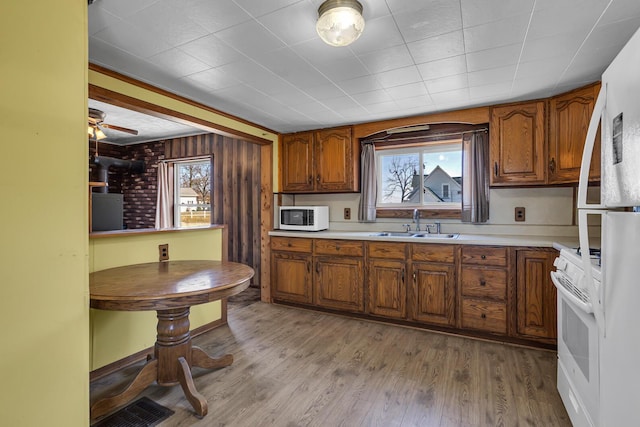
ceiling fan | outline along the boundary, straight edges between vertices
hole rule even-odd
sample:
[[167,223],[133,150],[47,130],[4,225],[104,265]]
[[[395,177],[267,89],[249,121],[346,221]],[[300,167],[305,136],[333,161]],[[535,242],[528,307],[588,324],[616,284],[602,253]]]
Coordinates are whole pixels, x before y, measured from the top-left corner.
[[106,115],[103,111],[93,108],[89,108],[88,113],[88,132],[89,136],[98,140],[103,139],[107,137],[102,130],[102,128],[109,129],[122,132],[127,133],[134,135],[138,135],[138,131],[136,130],[105,123],[104,122]]

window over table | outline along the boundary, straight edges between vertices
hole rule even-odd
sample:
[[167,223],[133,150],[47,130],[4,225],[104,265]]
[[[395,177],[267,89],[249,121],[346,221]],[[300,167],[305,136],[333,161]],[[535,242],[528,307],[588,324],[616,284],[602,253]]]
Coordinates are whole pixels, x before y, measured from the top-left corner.
[[463,182],[462,175],[462,141],[461,136],[443,141],[415,142],[405,147],[394,146],[389,148],[377,149],[376,154],[378,187],[377,207],[383,208],[398,207],[413,207],[443,209],[461,208]]
[[212,163],[210,158],[203,159],[175,162],[174,167],[174,223],[176,227],[191,227],[211,225],[211,209]]

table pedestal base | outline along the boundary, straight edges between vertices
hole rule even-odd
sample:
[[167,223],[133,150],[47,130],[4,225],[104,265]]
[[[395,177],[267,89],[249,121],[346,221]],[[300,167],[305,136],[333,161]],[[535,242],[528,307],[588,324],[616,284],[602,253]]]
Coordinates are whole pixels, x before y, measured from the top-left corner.
[[212,358],[203,350],[191,344],[191,338],[189,330],[189,308],[157,310],[158,323],[157,328],[157,339],[154,350],[154,357],[149,357],[145,365],[129,385],[122,391],[115,395],[100,399],[91,406],[91,419],[97,418],[130,401],[146,388],[154,382],[162,386],[172,386],[179,383],[185,395],[199,417],[204,417],[208,411],[208,406],[205,398],[196,390],[191,371],[191,367],[199,367],[207,369],[216,369],[231,365],[233,361],[233,356],[229,354],[219,358]]

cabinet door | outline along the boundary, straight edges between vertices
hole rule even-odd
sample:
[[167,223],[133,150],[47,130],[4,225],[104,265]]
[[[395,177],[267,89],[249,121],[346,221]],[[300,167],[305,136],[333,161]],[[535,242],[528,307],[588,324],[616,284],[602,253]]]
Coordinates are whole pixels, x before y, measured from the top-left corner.
[[518,104],[493,108],[491,114],[490,133],[490,159],[491,175],[490,184],[494,186],[522,185],[531,184],[544,184],[546,179],[545,172],[545,105],[543,101]]
[[272,254],[272,294],[275,299],[308,304],[312,303],[312,286],[311,255],[285,252],[278,252],[274,251]]
[[556,311],[556,290],[550,279],[550,273],[553,269],[553,262],[557,254],[553,251],[537,250],[517,250],[517,285],[516,289],[517,295],[517,335],[555,340],[557,334]]
[[[599,84],[567,93],[550,99],[549,106],[549,137],[548,182],[552,184],[559,183],[578,183],[584,144],[595,101],[599,90]],[[600,180],[600,139],[598,134],[596,138],[590,172],[590,180]]]
[[315,172],[316,188],[317,191],[358,191],[358,180],[356,175],[360,169],[357,166],[356,151],[352,142],[351,132],[351,128],[336,128],[317,131],[315,134],[315,154],[316,168]]
[[455,281],[455,269],[453,265],[449,265],[428,263],[414,263],[412,274],[413,282],[412,309],[412,318],[417,321],[448,326],[455,326],[455,294],[456,290]]
[[406,318],[406,306],[405,261],[377,260],[370,260],[368,266],[368,312],[369,314],[402,319]]
[[363,263],[362,258],[346,257],[334,256],[336,257],[317,257],[315,260],[315,303],[320,306],[327,308],[357,312],[364,312],[363,285],[362,273],[363,271]]
[[282,191],[287,192],[309,192],[314,190],[314,168],[313,132],[303,132],[300,133],[284,135],[282,141]]

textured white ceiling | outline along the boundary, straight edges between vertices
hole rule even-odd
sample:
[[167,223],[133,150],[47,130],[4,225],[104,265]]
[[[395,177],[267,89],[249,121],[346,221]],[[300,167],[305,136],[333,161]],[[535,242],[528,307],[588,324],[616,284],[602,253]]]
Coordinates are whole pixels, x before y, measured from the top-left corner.
[[89,108],[97,109],[105,113],[104,124],[110,124],[138,131],[138,135],[134,135],[105,127],[101,127],[107,138],[100,141],[102,142],[109,142],[121,145],[133,144],[170,138],[174,138],[205,133],[203,130],[176,122],[141,113],[106,103],[90,99],[88,104]]
[[325,45],[314,31],[320,0],[96,0],[89,8],[89,61],[282,133],[357,123],[505,102],[546,97],[599,80],[603,71],[640,25],[640,0],[362,0],[366,25],[363,35],[349,47],[338,48]]

